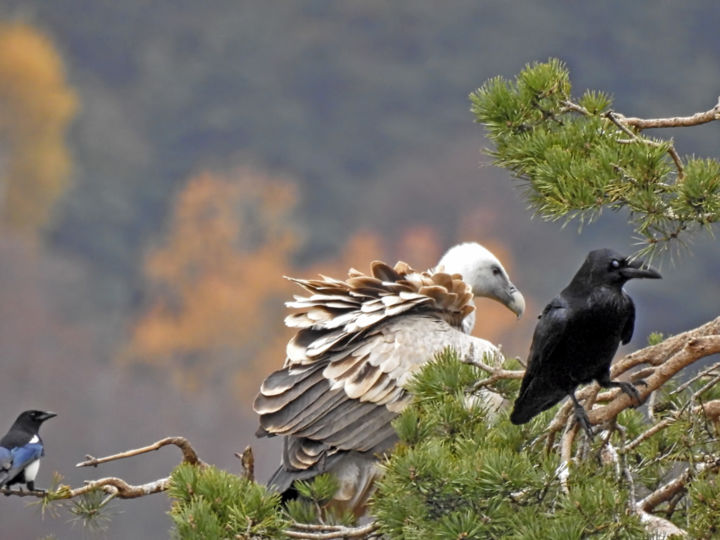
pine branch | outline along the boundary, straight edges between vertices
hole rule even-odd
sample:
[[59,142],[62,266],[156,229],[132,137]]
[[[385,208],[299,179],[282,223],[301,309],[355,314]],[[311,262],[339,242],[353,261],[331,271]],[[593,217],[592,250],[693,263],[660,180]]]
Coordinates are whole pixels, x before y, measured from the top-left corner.
[[374,521],[364,525],[356,527],[305,524],[296,522],[292,523],[291,528],[283,532],[291,538],[310,540],[324,540],[360,538],[366,539],[377,530],[377,525]]
[[647,135],[642,131],[651,128],[695,126],[720,119],[720,101],[710,110],[683,117],[643,118],[628,116],[612,110],[610,97],[603,92],[587,91],[578,99],[572,98],[569,71],[564,63],[555,58],[547,61],[529,64],[512,81],[499,77],[491,79],[471,95],[472,109],[477,121],[484,124],[495,147],[490,153],[498,165],[509,170],[527,186],[526,198],[536,213],[546,220],[592,221],[606,208],[616,211],[624,209],[629,212],[629,221],[642,245],[638,254],[653,255],[670,248],[685,235],[703,230],[712,232],[712,226],[720,221],[720,162],[716,159],[701,159],[690,156],[681,157],[671,138],[661,139]]
[[665,539],[673,537],[688,537],[688,532],[680,528],[670,521],[660,517],[641,510],[637,510],[637,514],[639,515],[641,522],[645,524],[646,528],[653,539]]
[[720,96],[718,102],[714,107],[704,112],[696,113],[690,116],[680,117],[646,119],[634,117],[629,117],[616,113],[615,114],[618,120],[624,124],[634,127],[640,130],[655,128],[688,127],[695,126],[711,122],[716,120],[720,120]]
[[702,414],[710,420],[714,422],[720,421],[720,399],[715,399],[693,408],[693,414]]
[[[133,485],[120,478],[114,477],[107,477],[96,480],[86,481],[82,487],[72,488],[66,485],[61,485],[55,491],[35,490],[14,490],[7,488],[0,489],[1,494],[23,497],[31,496],[46,499],[47,501],[66,500],[82,496],[92,491],[99,489],[111,496],[123,499],[136,498],[168,490],[170,477],[165,477],[143,484]],[[87,455],[85,461],[78,463],[75,467],[96,467],[100,464],[135,456],[157,450],[163,446],[172,445],[178,446],[183,451],[183,462],[200,466],[206,465],[199,458],[189,441],[183,437],[167,437],[145,447],[130,450],[109,456],[98,458]]]
[[693,338],[714,335],[720,335],[720,316],[699,327],[667,338],[661,342],[655,345],[649,346],[629,354],[614,363],[611,367],[611,378],[614,379],[620,376],[627,371],[637,366],[642,365],[658,366],[664,363],[672,356],[685,346],[688,341]]
[[[640,137],[626,126],[631,126],[638,127],[633,124],[629,123],[625,117],[621,114],[610,111],[605,115],[609,119],[620,129],[630,137],[630,142],[638,142],[659,148],[661,144],[646,138]],[[667,152],[671,157],[677,169],[679,179],[683,179],[685,174],[682,162],[672,143],[670,143]],[[632,119],[636,121],[641,119]]]
[[100,464],[108,462],[135,456],[157,450],[168,445],[174,445],[181,449],[183,453],[183,462],[201,466],[203,463],[199,458],[187,439],[183,437],[177,436],[175,437],[167,437],[156,442],[148,446],[130,450],[102,458],[96,458],[90,455],[86,455],[86,460],[75,465],[79,468],[92,466],[95,467]]
[[475,360],[468,362],[491,374],[490,377],[475,382],[468,390],[470,394],[486,386],[492,385],[499,380],[504,379],[522,379],[525,372],[524,370],[508,370],[497,367],[490,366],[478,360]]
[[[720,334],[708,336],[689,337],[683,347],[656,369],[654,374],[645,379],[646,385],[637,387],[638,393],[643,400],[652,392],[658,389],[671,378],[683,369],[701,359],[711,355],[720,353]],[[614,420],[621,411],[634,405],[630,396],[621,392],[616,392],[616,397],[607,405],[589,412],[588,416],[592,424],[599,424]]]
[[161,478],[154,481],[138,485],[131,485],[121,478],[113,477],[107,477],[96,480],[86,481],[84,486],[72,489],[64,485],[59,487],[56,491],[34,490],[14,490],[7,488],[0,489],[0,494],[24,497],[30,496],[41,498],[46,498],[51,501],[72,499],[99,489],[114,497],[125,499],[137,498],[167,490],[170,478]]
[[679,492],[684,491],[691,480],[700,473],[716,471],[720,468],[720,458],[707,463],[701,463],[693,468],[688,467],[680,474],[648,495],[637,503],[637,511],[651,512],[656,507],[662,503],[668,501]]
[[252,447],[248,445],[243,451],[242,453],[237,452],[234,454],[237,458],[241,460],[241,464],[242,468],[241,476],[251,481],[254,481],[254,455],[252,449]]

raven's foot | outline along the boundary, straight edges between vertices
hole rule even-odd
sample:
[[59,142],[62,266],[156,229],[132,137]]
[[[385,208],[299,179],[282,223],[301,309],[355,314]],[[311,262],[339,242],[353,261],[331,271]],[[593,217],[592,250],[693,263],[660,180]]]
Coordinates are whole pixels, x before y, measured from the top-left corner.
[[[622,392],[628,395],[635,403],[633,407],[641,406],[643,402],[637,389],[634,384],[626,382],[614,382],[612,385],[620,388]],[[641,384],[647,387],[647,382],[638,380],[636,384]]]
[[604,381],[598,381],[603,388],[620,388],[621,391],[629,396],[634,403],[631,407],[635,408],[641,406],[643,401],[635,385],[642,385],[647,387],[647,383],[643,380],[638,380],[635,384],[627,382],[606,380]]
[[594,436],[592,429],[592,425],[590,422],[586,412],[584,408],[581,405],[578,409],[577,406],[574,410],[576,420],[579,426],[584,430],[588,437],[588,439],[592,440]]
[[570,396],[573,402],[574,406],[574,414],[577,422],[580,427],[584,430],[588,437],[588,439],[592,440],[594,436],[592,429],[592,425],[583,406],[582,406],[574,395],[574,393],[570,393]]

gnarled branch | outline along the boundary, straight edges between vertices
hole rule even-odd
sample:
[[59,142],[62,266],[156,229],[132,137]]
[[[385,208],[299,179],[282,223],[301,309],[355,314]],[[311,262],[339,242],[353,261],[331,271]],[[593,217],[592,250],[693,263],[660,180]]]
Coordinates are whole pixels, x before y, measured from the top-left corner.
[[634,127],[640,130],[654,128],[687,127],[699,125],[720,119],[720,98],[718,98],[718,103],[712,108],[706,111],[683,117],[658,118],[652,119],[646,119],[634,117],[627,117],[618,113],[614,113],[617,119],[626,125]]
[[198,458],[197,454],[186,438],[179,436],[167,437],[156,442],[148,446],[130,450],[101,458],[96,458],[86,454],[86,460],[77,464],[76,467],[87,467],[91,466],[95,467],[100,464],[108,462],[135,456],[157,450],[168,445],[174,445],[181,449],[183,456],[183,462],[195,465],[201,465],[204,463]]
[[[127,499],[136,498],[159,492],[165,491],[169,488],[170,476],[139,485],[133,485],[120,478],[114,477],[109,477],[88,481],[82,486],[75,488],[65,485],[60,485],[55,491],[35,490],[14,490],[7,488],[0,489],[0,493],[22,497],[31,496],[41,498],[45,498],[50,501],[72,499],[86,494],[94,490],[100,489],[112,497]],[[86,456],[86,460],[77,464],[76,467],[83,467],[96,466],[103,463],[135,456],[157,450],[163,446],[174,445],[180,448],[183,453],[183,462],[201,466],[206,465],[199,458],[193,447],[185,437],[167,437],[145,447],[139,448],[100,458]]]
[[374,521],[367,524],[355,527],[306,524],[296,522],[292,524],[289,530],[283,531],[287,536],[294,539],[315,540],[336,540],[356,538],[367,539],[370,535],[377,530],[377,525]]

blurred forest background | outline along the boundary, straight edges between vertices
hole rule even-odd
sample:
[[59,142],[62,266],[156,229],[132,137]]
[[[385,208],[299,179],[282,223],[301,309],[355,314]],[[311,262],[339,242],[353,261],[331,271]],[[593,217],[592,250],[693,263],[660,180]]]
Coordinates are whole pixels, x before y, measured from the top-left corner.
[[[261,379],[284,361],[283,301],[296,291],[281,276],[343,275],[351,264],[365,270],[372,259],[406,260],[416,267],[430,267],[447,247],[460,240],[477,240],[496,252],[528,300],[528,314],[519,322],[502,307],[482,301],[477,334],[501,343],[507,354],[525,357],[538,310],[567,283],[588,250],[606,245],[629,253],[635,249],[625,215],[606,215],[582,232],[533,219],[509,174],[490,165],[482,128],[472,123],[467,95],[493,75],[513,76],[528,62],[555,56],[567,61],[577,96],[587,87],[611,92],[618,112],[646,117],[688,114],[712,108],[720,91],[720,6],[711,0],[682,3],[529,1],[351,1],[255,2],[239,0],[161,2],[74,0],[39,2],[0,0],[0,312],[0,431],[25,408],[46,408],[60,415],[42,428],[48,454],[40,471],[39,486],[49,486],[54,470],[75,487],[85,479],[116,474],[136,484],[167,475],[181,458],[173,449],[88,471],[73,468],[87,453],[99,456],[144,445],[169,435],[186,435],[205,460],[233,472],[241,469],[233,453],[251,443],[256,451],[258,480],[265,480],[280,460],[277,441],[257,441],[251,404]],[[720,253],[714,240],[706,237],[662,264],[663,282],[631,285],[639,312],[635,339],[626,351],[643,346],[650,330],[671,333],[691,328],[718,315]],[[116,503],[106,538],[163,538],[169,533],[168,498],[159,495]],[[3,534],[18,538],[89,536],[64,515],[42,519],[26,499],[8,497],[0,501]],[[720,127],[714,124],[671,133],[681,154],[720,155]]]

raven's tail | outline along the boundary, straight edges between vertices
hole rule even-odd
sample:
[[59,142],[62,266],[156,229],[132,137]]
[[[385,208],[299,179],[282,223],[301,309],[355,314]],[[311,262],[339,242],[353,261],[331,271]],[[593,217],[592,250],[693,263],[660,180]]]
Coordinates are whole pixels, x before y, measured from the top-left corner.
[[568,392],[558,389],[548,388],[544,388],[532,381],[521,395],[520,394],[516,400],[510,416],[510,420],[513,424],[518,425],[526,423],[538,414],[548,409],[556,404],[566,396]]

